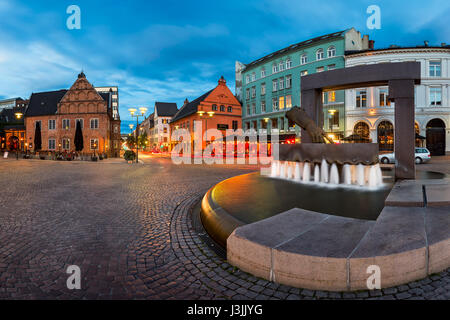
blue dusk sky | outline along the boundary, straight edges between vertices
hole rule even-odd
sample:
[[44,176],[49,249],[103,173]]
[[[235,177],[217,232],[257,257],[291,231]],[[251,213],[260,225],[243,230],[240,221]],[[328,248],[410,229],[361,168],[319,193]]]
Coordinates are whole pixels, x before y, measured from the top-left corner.
[[[407,1],[300,1],[276,0],[180,1],[166,0],[162,1],[44,0],[34,1],[0,0],[0,99],[15,97],[28,98],[32,92],[46,91],[67,88],[74,82],[78,73],[83,69],[89,81],[96,86],[118,85],[120,92],[120,113],[126,129],[129,119],[128,107],[145,106],[152,111],[155,101],[176,102],[180,107],[186,97],[190,100],[215,87],[220,76],[224,75],[230,88],[234,92],[234,68],[236,60],[246,63],[294,43],[325,34],[353,27],[375,40],[375,47],[380,48],[395,44],[406,46],[414,46],[428,40],[431,45],[438,45],[442,42],[450,43],[450,4],[449,0]],[[377,4],[381,10],[381,30],[369,30],[366,25],[368,5]],[[81,10],[81,30],[69,30],[66,26],[66,21],[69,16],[66,12],[69,5],[78,5]]]

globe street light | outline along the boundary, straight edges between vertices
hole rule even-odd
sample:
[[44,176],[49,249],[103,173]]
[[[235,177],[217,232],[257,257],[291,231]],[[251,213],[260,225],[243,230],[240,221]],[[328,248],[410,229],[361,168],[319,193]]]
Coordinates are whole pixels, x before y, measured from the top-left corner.
[[136,163],[138,163],[138,154],[139,150],[138,139],[139,118],[140,117],[144,117],[144,116],[148,109],[144,107],[140,107],[138,113],[138,110],[134,108],[130,108],[129,111],[131,115],[131,116],[136,118],[136,129],[135,133],[136,143]]

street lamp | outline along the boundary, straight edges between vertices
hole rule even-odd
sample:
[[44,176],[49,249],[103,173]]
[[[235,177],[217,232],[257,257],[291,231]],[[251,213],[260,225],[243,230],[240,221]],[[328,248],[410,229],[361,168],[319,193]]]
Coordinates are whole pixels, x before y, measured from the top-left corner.
[[[15,112],[15,116],[17,120],[20,120],[22,118],[23,114],[22,112],[18,111],[19,112]],[[16,160],[20,159],[19,158],[19,145],[21,144],[18,138],[17,142],[18,144],[16,150]],[[20,135],[20,134],[21,133],[17,134]]]
[[144,107],[140,107],[142,108],[139,108],[139,112],[137,112],[138,110],[134,108],[130,108],[129,111],[131,115],[131,116],[136,118],[136,129],[135,133],[136,143],[136,163],[138,163],[138,154],[139,150],[138,139],[138,133],[139,121],[139,117],[144,117],[144,116],[148,109]]
[[[204,111],[199,111],[197,112],[201,118],[202,117],[203,117],[205,113],[210,117],[208,118],[212,118],[214,116],[215,112],[211,111],[206,112]],[[207,124],[208,117],[205,117],[205,131],[206,133],[208,129]],[[206,141],[207,143],[207,138]]]

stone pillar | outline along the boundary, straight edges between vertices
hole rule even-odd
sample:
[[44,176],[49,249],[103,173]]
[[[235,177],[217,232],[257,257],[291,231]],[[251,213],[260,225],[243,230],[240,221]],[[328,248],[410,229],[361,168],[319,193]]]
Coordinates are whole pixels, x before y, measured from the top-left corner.
[[[308,115],[314,120],[319,127],[323,127],[324,118],[323,117],[322,91],[323,90],[312,89],[303,91],[302,90],[301,101],[301,105],[305,110]],[[312,140],[308,133],[303,129],[301,131],[302,143],[312,143]]]
[[415,179],[415,129],[414,86],[414,80],[389,80],[389,97],[394,100],[395,104],[394,146],[395,160],[395,179]]

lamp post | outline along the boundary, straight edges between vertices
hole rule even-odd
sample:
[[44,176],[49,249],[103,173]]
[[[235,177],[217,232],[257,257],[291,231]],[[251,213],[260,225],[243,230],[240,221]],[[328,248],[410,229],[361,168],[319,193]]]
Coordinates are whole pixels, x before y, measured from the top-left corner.
[[138,136],[139,118],[140,117],[144,117],[144,116],[148,109],[144,107],[139,108],[139,112],[138,114],[137,112],[138,110],[133,108],[130,108],[129,111],[131,115],[131,116],[136,118],[136,132],[135,136],[136,140],[136,163],[138,163],[138,155],[139,149]]
[[[16,160],[20,159],[19,158],[19,148],[20,142],[19,137],[17,137],[18,141],[17,139],[17,145],[18,143],[16,150]],[[23,114],[23,113],[19,111],[15,113],[15,116],[17,120],[20,120],[22,118]],[[20,133],[19,131],[19,133],[18,136]]]
[[[204,111],[200,111],[196,112],[198,113],[200,117],[204,117],[203,116],[205,113],[209,116],[205,118],[205,131],[206,133],[208,129],[207,124],[207,123],[208,117],[210,118],[212,118],[214,116],[215,112],[211,111],[206,112]],[[206,137],[206,143],[207,141],[207,135]]]

